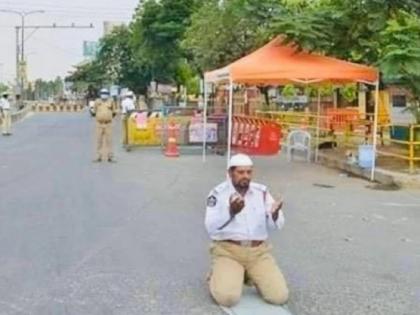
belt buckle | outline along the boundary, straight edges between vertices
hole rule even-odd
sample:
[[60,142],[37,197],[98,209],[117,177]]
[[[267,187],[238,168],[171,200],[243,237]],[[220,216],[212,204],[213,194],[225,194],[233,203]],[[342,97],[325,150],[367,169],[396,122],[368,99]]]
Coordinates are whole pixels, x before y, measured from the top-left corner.
[[252,241],[248,240],[242,240],[244,241],[240,241],[240,245],[244,247],[251,247],[252,245]]

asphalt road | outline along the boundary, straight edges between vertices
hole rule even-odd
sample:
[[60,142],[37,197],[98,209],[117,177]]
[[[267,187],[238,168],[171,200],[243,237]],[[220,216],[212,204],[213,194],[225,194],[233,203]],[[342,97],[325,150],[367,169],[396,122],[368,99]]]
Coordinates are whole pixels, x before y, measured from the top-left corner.
[[[70,114],[37,114],[16,125],[11,138],[0,138],[0,315],[7,315],[143,315],[222,314],[209,298],[204,279],[208,269],[207,240],[203,225],[205,199],[209,190],[224,178],[225,158],[213,156],[203,165],[199,156],[186,156],[172,160],[165,159],[158,150],[140,149],[127,153],[120,149],[116,130],[116,154],[119,164],[92,164],[93,153],[92,122],[86,113]],[[365,181],[340,175],[337,171],[297,162],[289,165],[281,157],[257,159],[257,178],[285,196],[286,228],[272,236],[274,252],[290,285],[291,293],[290,307],[296,315],[418,315],[420,311],[420,191],[381,191],[368,188]]]

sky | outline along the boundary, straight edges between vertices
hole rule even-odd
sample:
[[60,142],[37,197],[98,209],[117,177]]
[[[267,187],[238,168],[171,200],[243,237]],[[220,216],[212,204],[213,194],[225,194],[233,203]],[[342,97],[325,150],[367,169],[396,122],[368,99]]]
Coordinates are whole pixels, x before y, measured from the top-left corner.
[[[93,23],[95,29],[78,29],[60,30],[40,29],[28,38],[32,30],[26,30],[26,38],[25,47],[28,66],[28,76],[31,81],[38,78],[47,79],[53,79],[59,76],[65,77],[73,68],[72,66],[77,64],[84,60],[83,53],[83,41],[97,41],[103,34],[103,21],[122,22],[129,22],[139,1],[139,0],[17,0],[0,0],[0,10],[5,9],[30,11],[35,10],[44,10],[46,13],[30,15],[26,19],[26,25],[51,25],[55,23],[59,25],[70,25],[74,23],[78,25],[89,25]],[[15,26],[20,24],[21,18],[17,15],[0,12],[0,82],[4,83],[13,81],[15,77],[16,49]]]

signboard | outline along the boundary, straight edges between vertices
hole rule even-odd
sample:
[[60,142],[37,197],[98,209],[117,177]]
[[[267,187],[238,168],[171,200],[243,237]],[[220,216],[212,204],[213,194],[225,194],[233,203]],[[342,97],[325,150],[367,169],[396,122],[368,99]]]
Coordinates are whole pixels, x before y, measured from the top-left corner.
[[[203,132],[204,124],[202,123],[194,123],[190,125],[189,130],[189,142],[192,143],[201,143],[204,141]],[[207,123],[206,134],[206,142],[209,143],[217,143],[218,139],[218,128],[217,123]]]
[[299,96],[289,97],[291,98],[286,98],[282,96],[280,96],[278,97],[278,101],[282,103],[297,103],[304,104],[308,103],[308,97],[305,95],[297,95]]
[[110,88],[110,96],[113,97],[119,96],[119,91],[120,87],[116,85],[112,85]]
[[93,58],[97,55],[99,48],[98,42],[94,41],[84,41],[83,44],[83,56],[89,58]]

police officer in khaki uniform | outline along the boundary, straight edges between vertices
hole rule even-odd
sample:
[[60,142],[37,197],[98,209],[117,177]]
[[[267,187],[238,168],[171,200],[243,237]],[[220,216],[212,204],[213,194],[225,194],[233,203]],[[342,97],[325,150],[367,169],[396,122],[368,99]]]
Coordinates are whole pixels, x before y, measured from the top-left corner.
[[227,307],[233,306],[239,302],[245,278],[253,283],[264,300],[271,304],[281,305],[287,302],[289,293],[285,279],[274,258],[271,253],[271,247],[267,242],[269,230],[280,230],[284,224],[284,216],[281,209],[283,205],[282,201],[275,201],[269,192],[266,186],[252,182],[253,162],[247,155],[239,154],[232,157],[229,166],[229,179],[212,190],[208,196],[205,223],[206,228],[212,241],[211,250],[212,265],[209,280],[210,293],[218,304]]
[[116,162],[113,157],[112,140],[112,120],[116,113],[112,102],[109,97],[110,97],[109,91],[106,89],[102,89],[100,92],[100,99],[95,101],[94,110],[95,115],[96,119],[96,134],[97,156],[94,162],[100,162],[106,158],[110,162]]
[[2,132],[3,136],[10,136],[11,134],[11,108],[9,100],[8,101],[9,94],[8,92],[4,92],[1,97],[0,100],[0,112],[2,120]]

